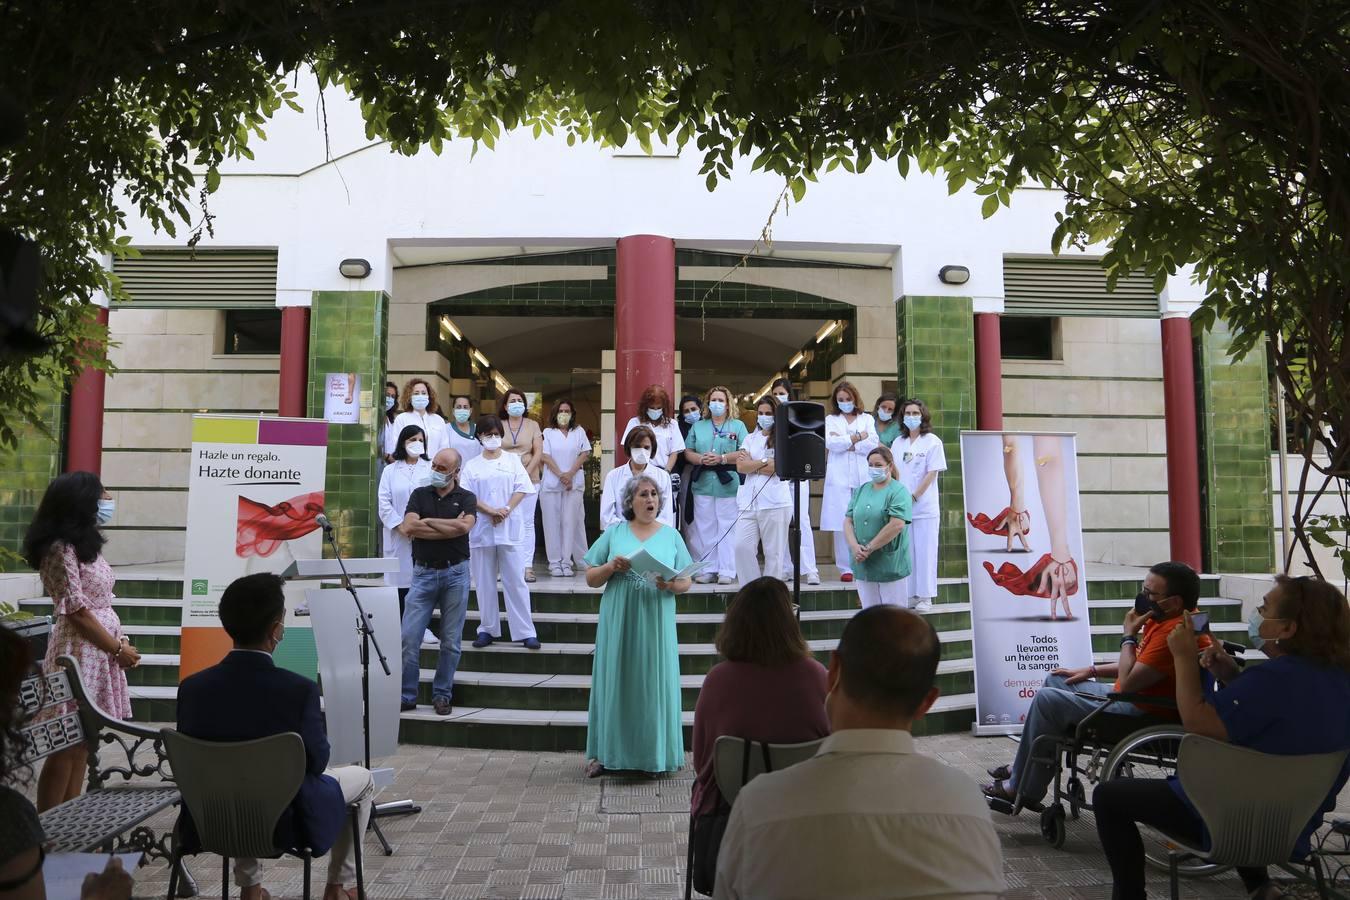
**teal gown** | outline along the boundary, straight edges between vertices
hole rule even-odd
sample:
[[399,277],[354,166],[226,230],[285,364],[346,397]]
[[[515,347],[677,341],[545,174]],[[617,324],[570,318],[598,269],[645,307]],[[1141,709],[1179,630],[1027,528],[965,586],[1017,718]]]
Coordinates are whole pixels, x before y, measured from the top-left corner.
[[[679,770],[684,762],[680,677],[674,594],[660,591],[637,576],[627,573],[614,575],[605,586],[599,611],[588,717],[586,757],[599,761],[606,769],[663,772]],[[643,543],[631,531],[627,521],[619,521],[606,530],[585,555],[586,562],[593,566],[606,564],[616,556],[632,556]],[[682,569],[693,561],[678,531],[664,525],[645,542],[650,553],[676,569]]]

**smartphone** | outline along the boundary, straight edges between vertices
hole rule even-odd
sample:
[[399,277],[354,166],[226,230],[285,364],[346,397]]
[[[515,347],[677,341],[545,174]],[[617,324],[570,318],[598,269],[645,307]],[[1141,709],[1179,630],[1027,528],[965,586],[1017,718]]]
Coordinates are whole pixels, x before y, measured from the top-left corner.
[[1198,633],[1208,631],[1210,622],[1210,615],[1205,612],[1192,612],[1190,616],[1193,630]]

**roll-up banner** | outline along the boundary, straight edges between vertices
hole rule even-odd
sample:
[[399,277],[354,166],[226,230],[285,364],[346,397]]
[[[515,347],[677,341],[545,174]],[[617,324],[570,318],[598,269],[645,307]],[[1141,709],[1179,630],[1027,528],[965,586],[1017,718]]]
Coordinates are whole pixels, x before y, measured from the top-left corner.
[[1006,734],[1020,732],[1033,699],[1048,673],[1060,668],[1086,667],[1093,661],[1074,434],[1060,433],[964,432],[960,436],[976,688],[975,734]]
[[[324,420],[249,416],[194,415],[189,477],[179,680],[219,661],[232,646],[217,616],[222,591],[236,578],[257,572],[281,573],[294,559],[318,559],[321,555],[321,534],[314,518],[323,512],[328,425]],[[312,632],[287,627],[288,636],[276,652],[277,663],[313,675],[315,668]]]

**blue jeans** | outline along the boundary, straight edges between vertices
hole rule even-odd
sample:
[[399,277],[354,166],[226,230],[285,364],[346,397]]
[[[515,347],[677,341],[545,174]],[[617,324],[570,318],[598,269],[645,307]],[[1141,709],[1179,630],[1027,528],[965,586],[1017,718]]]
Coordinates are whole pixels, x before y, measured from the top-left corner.
[[432,688],[433,699],[451,699],[454,677],[461,655],[461,638],[467,610],[470,581],[468,561],[464,561],[445,569],[433,569],[414,564],[411,587],[406,598],[401,626],[402,660],[402,702],[416,702],[419,673],[419,654],[424,633],[428,627],[433,611],[440,609],[440,648]]
[[[1021,788],[1024,802],[1041,802],[1057,769],[1051,763],[1031,762],[1031,756],[1049,757],[1052,745],[1048,739],[1038,748],[1033,747],[1037,737],[1044,735],[1062,735],[1071,736],[1077,725],[1091,713],[1101,708],[1101,703],[1076,694],[1083,693],[1104,697],[1113,691],[1112,685],[1089,680],[1070,686],[1065,685],[1065,676],[1049,675],[1034,698],[1024,726],[1008,785],[1012,791]],[[1107,703],[1109,714],[1143,715],[1143,711],[1128,703]]]

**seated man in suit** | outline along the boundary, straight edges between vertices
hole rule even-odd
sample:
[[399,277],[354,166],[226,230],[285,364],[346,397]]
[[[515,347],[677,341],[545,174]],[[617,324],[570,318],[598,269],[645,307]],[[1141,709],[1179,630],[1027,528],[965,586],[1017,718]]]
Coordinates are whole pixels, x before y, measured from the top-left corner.
[[[316,856],[332,848],[324,900],[346,900],[356,894],[343,886],[355,880],[354,851],[347,805],[359,799],[360,830],[363,835],[372,807],[373,784],[370,771],[356,765],[327,769],[330,751],[316,682],[273,664],[272,654],[284,635],[283,579],[269,572],[238,578],[223,591],[218,616],[235,647],[220,663],[186,678],[179,687],[177,706],[179,731],[187,736],[208,741],[238,742],[294,731],[303,738],[306,756],[306,774],[296,797],[277,826],[278,847],[309,846]],[[270,895],[261,886],[257,859],[234,859],[234,875],[244,900],[266,900]]]

